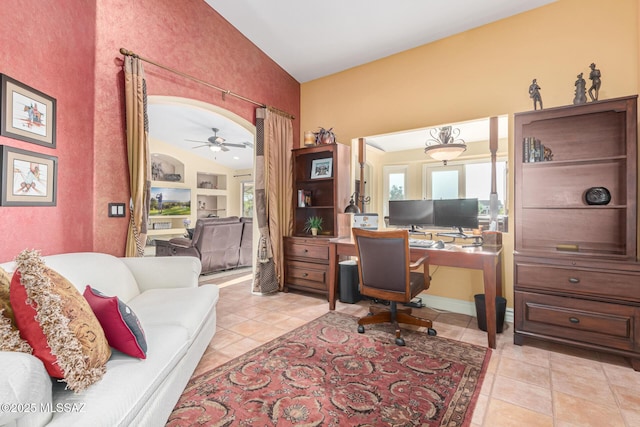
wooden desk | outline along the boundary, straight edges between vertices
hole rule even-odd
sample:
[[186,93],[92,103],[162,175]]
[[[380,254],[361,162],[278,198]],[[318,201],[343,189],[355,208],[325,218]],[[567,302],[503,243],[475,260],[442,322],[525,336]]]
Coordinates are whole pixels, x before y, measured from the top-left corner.
[[[444,249],[410,247],[410,254],[412,262],[423,256],[426,251],[429,255],[429,265],[435,265],[474,269],[483,270],[483,276],[487,323],[488,345],[492,348],[496,349],[496,296],[502,296],[502,247],[484,247],[466,248],[456,245],[448,245]],[[338,264],[340,257],[351,256],[356,256],[355,245],[351,237],[334,238],[329,241],[329,310],[335,310],[336,301],[338,293]]]

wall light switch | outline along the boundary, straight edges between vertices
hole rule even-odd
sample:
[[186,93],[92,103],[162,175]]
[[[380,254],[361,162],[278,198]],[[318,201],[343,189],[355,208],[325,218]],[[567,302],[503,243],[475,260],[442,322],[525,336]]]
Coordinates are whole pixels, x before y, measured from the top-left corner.
[[125,217],[125,204],[123,203],[109,203],[108,206],[108,216],[111,217]]

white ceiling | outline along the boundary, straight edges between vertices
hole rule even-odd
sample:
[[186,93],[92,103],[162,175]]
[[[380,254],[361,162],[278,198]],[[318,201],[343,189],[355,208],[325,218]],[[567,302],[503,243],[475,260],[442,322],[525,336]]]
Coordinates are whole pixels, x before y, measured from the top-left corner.
[[[394,152],[426,147],[426,141],[432,138],[432,133],[437,131],[436,127],[423,128],[381,135],[368,136],[366,139],[367,145],[372,146],[386,152]],[[451,125],[460,131],[458,139],[462,139],[465,143],[470,143],[489,140],[489,118],[447,124],[441,126]],[[498,116],[498,138],[507,138],[508,134],[508,116]]]
[[[212,128],[219,128],[217,135],[225,139],[225,143],[240,144],[247,142],[254,144],[254,135],[243,127],[229,119],[212,111],[184,104],[164,104],[148,103],[149,133],[150,137],[167,143],[184,150],[216,162],[222,165],[235,170],[244,169],[251,169],[253,165],[254,149],[249,147],[245,148],[230,147],[230,152],[213,152],[207,147],[195,148],[206,144],[207,139],[214,134]],[[187,141],[187,140],[206,141],[201,143]]]
[[360,65],[539,7],[557,0],[337,0],[204,0],[213,8],[300,83],[306,82]]

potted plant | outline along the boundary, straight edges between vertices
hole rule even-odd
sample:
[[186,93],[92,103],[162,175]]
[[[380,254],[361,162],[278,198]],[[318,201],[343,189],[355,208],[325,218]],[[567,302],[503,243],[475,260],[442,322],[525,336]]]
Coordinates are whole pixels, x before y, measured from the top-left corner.
[[306,219],[304,230],[306,232],[311,232],[312,235],[315,236],[317,235],[318,231],[322,230],[323,218],[318,216],[312,216]]

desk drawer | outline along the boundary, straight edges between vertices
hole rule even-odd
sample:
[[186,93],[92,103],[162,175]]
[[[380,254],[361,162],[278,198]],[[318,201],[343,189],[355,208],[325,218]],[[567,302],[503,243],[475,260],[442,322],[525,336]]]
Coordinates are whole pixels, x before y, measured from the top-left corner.
[[636,307],[587,300],[515,291],[515,305],[518,314],[515,319],[515,332],[526,332],[572,340],[578,342],[585,342],[597,345],[625,350],[635,350],[640,322],[640,309]]
[[327,283],[329,266],[319,264],[315,264],[293,261],[286,261],[286,282],[289,287],[302,287],[324,292],[327,292],[328,288]]
[[303,241],[299,241],[288,239],[285,242],[285,255],[288,257],[295,257],[310,258],[315,262],[324,263],[328,263],[329,257],[329,250],[328,243],[316,244],[310,244]]
[[618,299],[640,302],[640,275],[627,272],[609,272],[593,271],[584,269],[558,266],[522,263],[516,263],[515,287],[520,288],[541,289],[553,291]]

